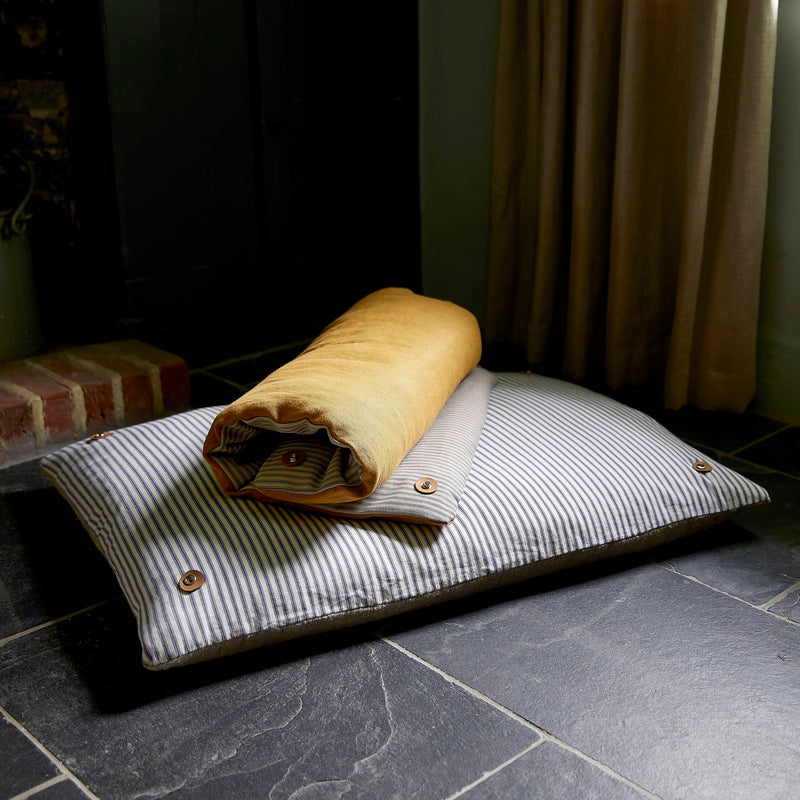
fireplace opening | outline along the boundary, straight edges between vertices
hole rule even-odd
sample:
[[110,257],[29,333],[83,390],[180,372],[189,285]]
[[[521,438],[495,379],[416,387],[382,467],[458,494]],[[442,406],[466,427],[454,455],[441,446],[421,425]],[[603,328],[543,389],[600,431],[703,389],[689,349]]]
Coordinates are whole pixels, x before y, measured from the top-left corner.
[[420,289],[416,3],[329,4],[302,0],[123,0],[68,4],[21,0],[5,7],[0,32],[0,145],[2,154],[16,152],[33,165],[37,185],[29,204],[28,231],[43,349],[134,337],[181,355],[194,365],[281,346],[310,336],[362,295],[388,284]]

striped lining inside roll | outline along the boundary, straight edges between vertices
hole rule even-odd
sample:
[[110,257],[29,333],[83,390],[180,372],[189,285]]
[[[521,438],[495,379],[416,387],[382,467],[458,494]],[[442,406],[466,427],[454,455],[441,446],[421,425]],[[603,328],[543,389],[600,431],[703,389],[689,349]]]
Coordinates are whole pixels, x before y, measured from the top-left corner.
[[[221,444],[215,451],[217,462],[236,486],[243,490],[253,487],[263,490],[275,490],[312,495],[339,485],[357,486],[363,478],[363,469],[354,457],[350,449],[332,439],[326,427],[303,420],[287,423],[278,423],[266,417],[258,417],[246,421],[238,420],[235,424],[221,428]],[[302,463],[288,469],[281,456],[293,449],[301,449],[305,457]]]
[[356,485],[360,482],[363,471],[351,457],[349,449],[332,445],[325,434],[312,436],[280,437],[275,448],[261,463],[257,473],[245,488],[252,485],[264,490],[276,489],[292,493],[312,495],[338,485]]
[[[291,638],[321,620],[341,626],[378,611],[383,615],[439,596],[456,586],[479,586],[494,576],[517,575],[522,568],[579,551],[598,552],[611,543],[630,543],[657,530],[673,536],[713,523],[741,508],[768,501],[766,491],[678,440],[649,417],[570,384],[536,376],[503,374],[492,389],[483,429],[454,521],[444,528],[377,519],[349,521],[223,495],[202,456],[202,442],[219,408],[202,409],[125,429],[101,441],[71,445],[42,461],[46,473],[75,508],[114,569],[138,621],[145,665],[160,668],[204,658],[270,639]],[[206,580],[201,589],[186,595],[177,587],[179,577],[189,569],[201,570]],[[711,463],[713,471],[701,474],[691,467],[698,458]]]

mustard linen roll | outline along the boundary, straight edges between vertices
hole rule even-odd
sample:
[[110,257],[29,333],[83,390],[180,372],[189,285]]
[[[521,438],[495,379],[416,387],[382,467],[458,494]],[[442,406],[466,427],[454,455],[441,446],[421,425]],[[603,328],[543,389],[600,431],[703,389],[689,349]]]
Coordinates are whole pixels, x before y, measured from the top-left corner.
[[477,320],[469,311],[451,302],[421,296],[403,288],[386,288],[366,296],[328,326],[297,358],[278,369],[216,416],[202,450],[222,489],[228,494],[272,502],[315,505],[353,502],[371,494],[391,476],[400,462],[425,433],[459,383],[476,367],[481,355],[481,336]]

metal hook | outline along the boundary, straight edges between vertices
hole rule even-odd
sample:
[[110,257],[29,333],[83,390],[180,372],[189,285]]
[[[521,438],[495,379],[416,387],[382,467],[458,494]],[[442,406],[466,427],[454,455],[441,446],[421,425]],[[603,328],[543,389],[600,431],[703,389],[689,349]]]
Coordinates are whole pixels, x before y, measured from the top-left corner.
[[0,214],[5,220],[3,234],[7,238],[14,234],[22,236],[25,230],[25,222],[30,219],[32,215],[24,213],[25,207],[33,194],[35,186],[35,178],[33,165],[16,151],[12,150],[8,155],[21,162],[27,171],[29,178],[27,190],[22,200],[16,208],[3,210]]
[[25,207],[33,194],[35,185],[35,180],[34,171],[32,163],[23,158],[17,151],[11,151],[11,154],[21,161],[28,171],[29,177],[29,184],[25,196],[13,214],[10,221],[10,228],[14,234],[21,235],[25,232],[24,223],[31,215],[22,216]]

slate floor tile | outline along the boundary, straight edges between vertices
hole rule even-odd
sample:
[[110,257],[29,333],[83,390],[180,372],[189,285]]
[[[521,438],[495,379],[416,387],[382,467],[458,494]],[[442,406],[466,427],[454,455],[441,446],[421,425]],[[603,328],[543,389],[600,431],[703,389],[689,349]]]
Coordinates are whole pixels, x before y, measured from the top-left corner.
[[790,427],[777,433],[770,437],[743,450],[738,455],[742,458],[764,466],[769,467],[796,477],[800,477],[800,427]]
[[262,380],[269,374],[297,356],[306,346],[308,342],[304,341],[272,351],[266,351],[221,364],[208,367],[203,371],[217,376],[229,382],[237,384],[245,388],[251,387]]
[[461,800],[509,800],[558,798],[588,800],[641,800],[652,795],[644,793],[576,754],[552,742],[544,742],[536,746],[459,796]]
[[713,448],[724,453],[732,453],[750,444],[783,428],[786,424],[750,413],[737,414],[726,412],[709,412],[689,407],[676,411],[660,410],[653,412],[654,416],[673,433],[680,438]]
[[800,579],[800,481],[747,463],[734,458],[723,458],[723,463],[766,488],[771,497],[771,503],[736,514],[731,520],[692,537],[677,541],[652,553],[653,558],[662,560],[672,569],[756,605],[763,605]]
[[119,588],[111,570],[70,508],[41,474],[37,460],[0,470],[0,639],[88,606],[119,593]]
[[723,463],[762,486],[769,492],[771,500],[769,504],[746,510],[736,515],[735,519],[736,523],[764,538],[794,550],[800,550],[800,479],[790,477],[736,458],[725,458]]
[[51,485],[44,475],[40,468],[38,459],[33,459],[0,470],[0,497],[17,494],[23,492],[32,492],[51,488]]
[[58,775],[58,767],[18,729],[4,718],[0,716],[0,800],[6,800],[32,788],[45,781]]
[[650,564],[577,583],[568,583],[539,594],[525,595],[387,635],[412,652],[662,798],[782,798],[795,792],[800,768],[800,734],[795,715],[800,706],[800,628],[655,565]]
[[765,604],[800,580],[800,550],[788,547],[778,540],[760,536],[735,522],[729,521],[692,537],[655,551],[651,554],[667,567],[682,575],[695,578],[707,585],[758,606]]
[[255,372],[255,380],[259,381],[275,370],[279,368],[284,364],[298,356],[310,343],[311,338],[299,341],[275,351],[265,351],[253,357],[252,361]]
[[89,796],[79,787],[74,783],[68,780],[64,780],[45,787],[30,796],[30,800],[88,800]]
[[233,385],[212,374],[201,372],[191,372],[190,377],[190,396],[192,408],[202,408],[215,405],[229,405],[242,394],[241,388]]
[[795,622],[800,623],[800,587],[794,589],[783,596],[776,602],[770,606],[768,610],[773,613]]
[[138,797],[289,798],[446,798],[539,740],[537,732],[470,694],[384,641],[348,641],[342,633],[315,651],[309,641],[167,672],[150,673],[141,668],[132,617],[121,600],[11,641],[0,649],[0,693],[7,708],[101,800]]

